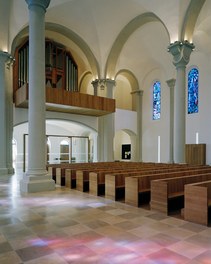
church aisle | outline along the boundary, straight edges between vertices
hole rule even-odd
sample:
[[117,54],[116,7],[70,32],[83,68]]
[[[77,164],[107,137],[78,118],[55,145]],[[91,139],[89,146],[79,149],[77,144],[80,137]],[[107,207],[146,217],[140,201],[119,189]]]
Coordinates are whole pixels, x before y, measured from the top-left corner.
[[114,264],[118,263],[165,264],[206,264],[211,263],[211,228],[187,222],[178,218],[171,217],[145,209],[132,207],[125,204],[94,196],[74,190],[70,190],[63,187],[57,187],[56,191],[22,195],[19,191],[19,175],[0,177],[0,264],[62,264],[69,263]]

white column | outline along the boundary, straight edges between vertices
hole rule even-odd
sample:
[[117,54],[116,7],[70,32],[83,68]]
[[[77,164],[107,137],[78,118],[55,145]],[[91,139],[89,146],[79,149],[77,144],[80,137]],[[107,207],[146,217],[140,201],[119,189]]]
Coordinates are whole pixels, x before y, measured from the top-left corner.
[[[7,120],[6,101],[7,103],[6,94],[6,87],[5,68],[5,64],[9,58],[9,54],[6,52],[0,51],[0,125],[0,171],[0,175],[3,175],[8,174],[7,161]],[[9,143],[12,144],[12,143],[13,142]]]
[[143,102],[143,90],[138,90],[134,91],[130,94],[135,94],[136,98],[136,103],[137,121],[137,140],[136,145],[137,161],[142,162],[142,116],[143,108],[142,110],[143,105],[142,100]]
[[22,192],[35,192],[53,190],[55,189],[54,181],[47,175],[46,166],[46,141],[45,118],[45,27],[45,12],[51,0],[26,0],[29,10],[29,111],[28,116],[29,122],[28,153],[28,171],[24,176],[20,184]]
[[7,133],[6,131],[7,137],[7,143],[6,153],[7,151],[6,163],[8,171],[8,174],[12,174],[14,173],[13,160],[13,146],[12,142],[13,138],[13,79],[12,75],[13,73],[13,69],[12,64],[13,66],[14,59],[10,54],[9,56],[9,60],[7,61],[6,80],[7,87],[6,92],[6,110],[7,116],[6,114],[6,119]]
[[104,161],[104,116],[100,116],[99,118],[98,116],[98,127],[97,144],[97,158],[98,162]]
[[114,97],[114,88],[116,84],[115,80],[107,79],[106,80],[107,94],[107,98],[113,99]]
[[98,161],[98,157],[97,142],[97,134],[94,134],[93,139],[93,162],[97,162]]
[[[112,113],[98,118],[98,157],[99,161],[114,161],[114,114]],[[106,79],[107,97],[112,99],[113,97],[113,90],[115,85],[115,81],[114,80]]]
[[174,163],[174,159],[173,154],[174,150],[173,146],[174,138],[174,89],[176,80],[175,79],[171,79],[166,81],[167,84],[170,89],[170,111],[169,124],[170,128],[169,143],[169,163]]
[[186,65],[188,64],[192,50],[194,49],[194,45],[186,41],[181,42],[177,41],[168,47],[169,51],[173,56],[173,63],[176,67],[177,72],[176,73],[176,80],[174,108],[174,163],[185,163],[185,148],[186,126],[186,119],[185,96],[186,88],[185,90],[186,84]]

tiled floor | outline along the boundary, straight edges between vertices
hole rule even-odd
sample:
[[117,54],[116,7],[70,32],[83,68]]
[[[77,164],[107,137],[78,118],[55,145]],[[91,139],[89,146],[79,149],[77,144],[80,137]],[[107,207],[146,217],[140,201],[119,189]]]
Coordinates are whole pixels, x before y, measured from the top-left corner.
[[8,177],[0,177],[0,264],[56,264],[73,263],[82,264],[86,263],[109,264],[123,263],[142,264],[211,264],[211,228],[187,222],[181,219],[167,216],[145,209],[132,207],[127,205],[73,190],[57,187],[56,191],[34,194],[20,195],[19,190],[19,181],[16,176]]

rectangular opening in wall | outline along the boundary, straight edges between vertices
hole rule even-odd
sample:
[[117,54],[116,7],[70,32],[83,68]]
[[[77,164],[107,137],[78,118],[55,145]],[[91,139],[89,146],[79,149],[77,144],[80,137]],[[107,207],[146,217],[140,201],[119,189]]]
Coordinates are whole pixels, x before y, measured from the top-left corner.
[[130,160],[131,158],[131,144],[125,144],[123,145],[122,146],[122,159],[125,160]]

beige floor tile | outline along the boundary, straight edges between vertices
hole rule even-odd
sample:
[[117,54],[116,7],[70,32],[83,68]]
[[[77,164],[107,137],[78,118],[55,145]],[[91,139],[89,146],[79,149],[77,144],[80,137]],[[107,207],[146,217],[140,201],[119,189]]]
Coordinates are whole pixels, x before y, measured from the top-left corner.
[[36,259],[24,262],[24,264],[67,264],[67,262],[60,256],[54,253],[55,254],[51,254],[40,258],[36,258]]
[[201,247],[185,241],[180,241],[168,247],[171,250],[191,259],[193,259],[206,251],[207,250]]
[[81,264],[87,263],[98,264],[128,263],[133,264],[161,264],[165,263],[194,264],[211,264],[211,231],[210,227],[190,223],[181,219],[151,211],[149,207],[143,208],[132,207],[123,203],[89,195],[75,190],[57,187],[55,191],[20,195],[18,185],[15,191],[11,192],[10,177],[0,178],[0,193],[3,197],[0,209],[0,264],[64,264],[68,263]]
[[18,255],[13,251],[9,252],[3,254],[0,254],[0,263],[5,264],[21,264],[22,262],[22,261]]

